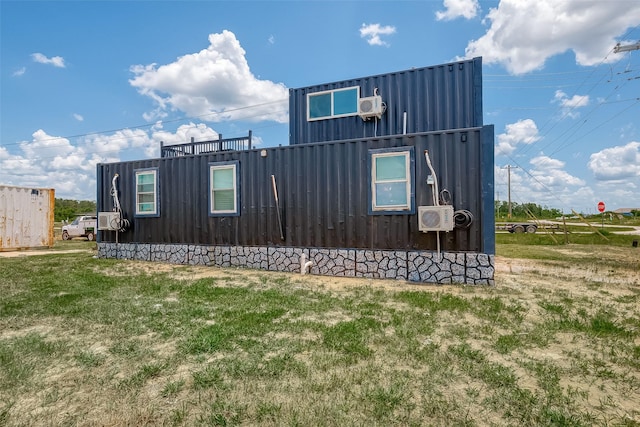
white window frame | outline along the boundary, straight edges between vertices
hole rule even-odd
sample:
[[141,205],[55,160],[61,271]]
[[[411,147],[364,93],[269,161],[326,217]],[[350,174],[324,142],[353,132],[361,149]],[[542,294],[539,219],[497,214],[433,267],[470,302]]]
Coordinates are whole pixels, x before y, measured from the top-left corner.
[[[158,168],[152,168],[150,169],[140,169],[135,171],[135,216],[159,216],[158,182]],[[145,175],[152,175],[154,179],[153,186],[153,192],[140,192],[138,188],[139,184],[139,177]],[[143,194],[153,194],[153,211],[141,211],[140,208],[139,196]],[[146,204],[152,202],[143,202]]]
[[[311,93],[307,94],[307,121],[317,121],[343,117],[358,116],[358,104],[360,97],[360,86],[352,86],[348,87],[342,88]],[[356,108],[354,112],[347,113],[343,114],[335,114],[335,109],[334,94],[337,92],[355,90],[356,90]],[[315,96],[325,95],[330,93],[331,97],[331,110],[330,115],[326,116],[318,117],[311,117],[310,99]]]
[[[239,205],[239,186],[238,180],[239,162],[235,161],[231,162],[211,163],[209,165],[209,216],[237,216],[240,214]],[[219,170],[224,170],[227,169],[231,169],[233,173],[233,191],[234,209],[230,210],[214,210],[214,189],[213,187],[214,171]]]
[[[399,211],[403,212],[412,210],[412,193],[411,170],[411,151],[389,151],[387,152],[371,153],[371,208],[373,212],[394,211]],[[398,157],[403,155],[405,162],[405,179],[381,180],[376,180],[376,159],[386,157]],[[406,204],[400,205],[378,205],[376,198],[376,185],[384,183],[398,183],[400,182],[405,183],[406,195]]]

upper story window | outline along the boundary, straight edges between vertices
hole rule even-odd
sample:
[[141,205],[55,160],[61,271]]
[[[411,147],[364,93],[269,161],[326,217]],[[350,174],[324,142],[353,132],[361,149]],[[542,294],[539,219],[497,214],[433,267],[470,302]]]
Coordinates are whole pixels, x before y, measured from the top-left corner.
[[370,199],[370,214],[401,213],[413,214],[415,210],[414,171],[414,147],[402,147],[399,148],[370,150],[370,168],[371,176]]
[[158,168],[153,168],[151,169],[141,169],[135,171],[136,194],[135,213],[136,216],[159,216],[158,183]]
[[240,216],[239,189],[239,161],[232,161],[230,162],[223,162],[213,163],[209,164],[210,172],[209,212],[210,216]]
[[358,103],[360,92],[359,86],[313,93],[307,94],[307,120],[312,121],[357,115],[358,113]]

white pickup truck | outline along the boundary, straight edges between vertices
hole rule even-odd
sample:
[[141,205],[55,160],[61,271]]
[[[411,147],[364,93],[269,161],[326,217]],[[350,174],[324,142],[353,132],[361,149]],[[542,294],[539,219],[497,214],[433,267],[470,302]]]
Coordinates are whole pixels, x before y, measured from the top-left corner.
[[94,215],[82,215],[75,218],[73,222],[63,225],[62,230],[62,236],[63,240],[69,240],[75,237],[86,237],[89,241],[93,241],[95,238],[95,231],[97,228],[97,217]]

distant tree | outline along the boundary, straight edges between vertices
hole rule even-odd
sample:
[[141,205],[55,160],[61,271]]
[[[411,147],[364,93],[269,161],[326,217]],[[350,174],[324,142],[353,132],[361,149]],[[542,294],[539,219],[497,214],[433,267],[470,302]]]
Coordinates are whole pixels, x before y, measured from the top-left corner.
[[[545,206],[544,207],[534,203],[527,203],[521,204],[514,202],[511,203],[512,218],[527,219],[533,217],[540,219],[543,218],[554,218],[562,216],[562,212],[560,209],[552,208]],[[504,201],[494,201],[496,217],[504,219],[507,218],[508,212],[508,202]]]
[[68,199],[63,199],[55,198],[54,215],[54,221],[61,221],[74,218],[75,216],[86,213],[96,213],[96,202],[92,201],[80,201]]

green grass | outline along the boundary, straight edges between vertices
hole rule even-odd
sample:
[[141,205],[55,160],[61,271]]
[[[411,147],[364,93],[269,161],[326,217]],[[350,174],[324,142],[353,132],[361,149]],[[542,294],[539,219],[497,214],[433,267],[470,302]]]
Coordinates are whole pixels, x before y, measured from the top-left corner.
[[[555,248],[512,244],[498,246],[499,256],[535,261],[540,268],[591,269],[603,274],[587,281],[560,275],[554,278],[528,273],[513,277],[515,285],[498,275],[496,287],[440,287],[354,279],[345,287],[324,286],[334,279],[256,271],[191,267],[157,268],[160,264],[94,259],[91,252],[0,259],[0,424],[10,426],[35,425],[414,425],[640,425],[640,407],[632,403],[640,394],[640,310],[634,285],[609,279],[638,270],[638,257],[620,258],[628,250],[608,246],[606,258],[598,247],[572,245]],[[555,283],[547,286],[536,285],[537,276]]]
[[633,241],[640,241],[640,236],[636,235],[624,235],[612,233],[611,230],[602,230],[598,228],[599,234],[587,227],[582,227],[579,233],[571,233],[566,236],[562,231],[557,230],[553,233],[540,230],[534,234],[524,233],[496,233],[496,241],[497,245],[516,244],[540,246],[561,245],[565,245],[567,239],[570,244],[587,245],[612,246],[632,248]]

